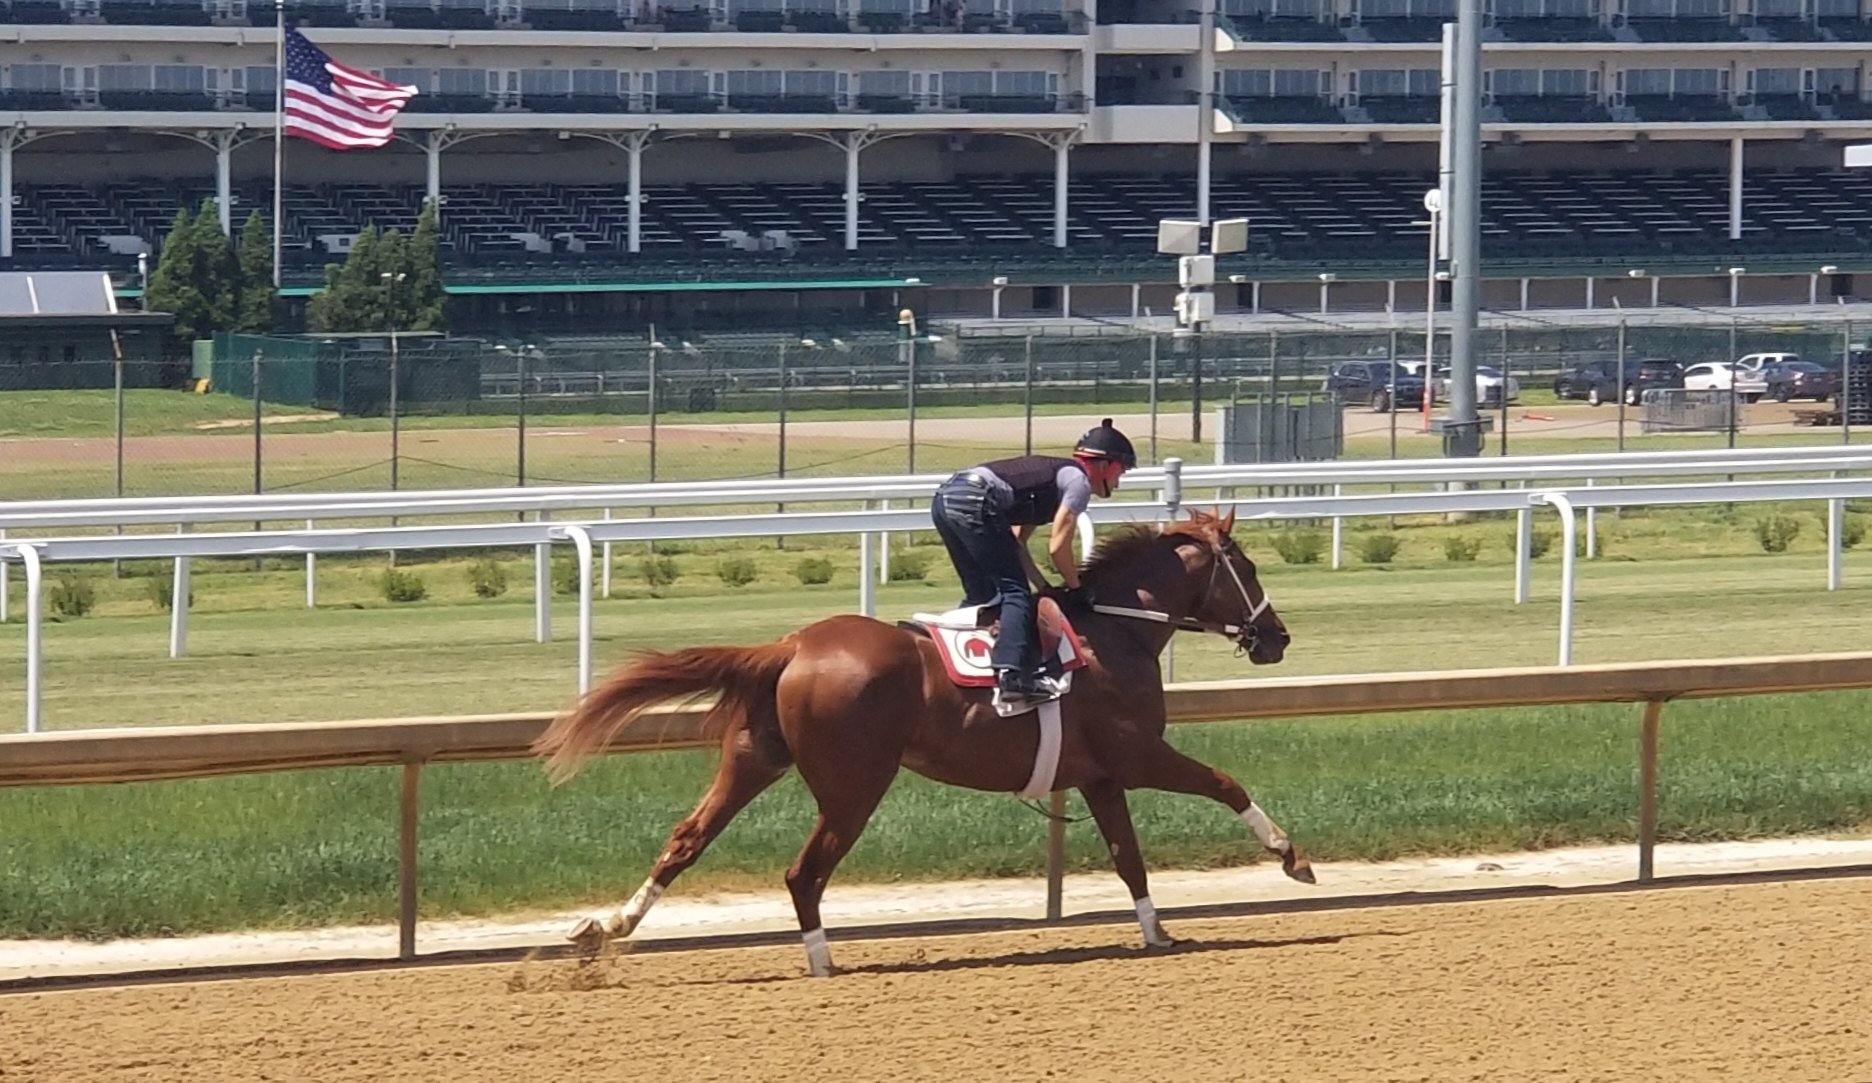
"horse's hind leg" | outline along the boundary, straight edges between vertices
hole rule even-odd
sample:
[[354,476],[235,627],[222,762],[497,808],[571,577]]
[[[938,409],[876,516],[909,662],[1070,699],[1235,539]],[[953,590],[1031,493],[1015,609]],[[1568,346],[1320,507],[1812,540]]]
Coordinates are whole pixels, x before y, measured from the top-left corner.
[[1137,749],[1128,749],[1123,764],[1123,784],[1128,788],[1149,788],[1209,797],[1230,807],[1254,833],[1265,848],[1281,857],[1283,871],[1294,880],[1310,884],[1316,882],[1310,863],[1236,781],[1225,773],[1184,755],[1159,739]]
[[785,878],[795,906],[808,958],[808,971],[815,977],[829,976],[833,969],[819,908],[827,882],[838,865],[858,839],[898,771],[897,752],[840,747],[838,762],[815,763],[803,757],[800,766],[801,775],[815,796],[820,811],[811,834]]
[[609,939],[629,936],[675,878],[696,862],[711,842],[745,806],[786,772],[790,760],[776,733],[763,737],[759,731],[742,727],[724,739],[722,757],[715,778],[696,809],[673,828],[669,841],[642,886],[620,910],[596,913],[581,920],[568,938],[592,946]]
[[1143,937],[1148,946],[1169,947],[1173,942],[1163,928],[1149,897],[1146,869],[1137,839],[1124,788],[1112,779],[1105,779],[1079,788],[1112,855],[1117,873],[1130,891],[1136,908]]

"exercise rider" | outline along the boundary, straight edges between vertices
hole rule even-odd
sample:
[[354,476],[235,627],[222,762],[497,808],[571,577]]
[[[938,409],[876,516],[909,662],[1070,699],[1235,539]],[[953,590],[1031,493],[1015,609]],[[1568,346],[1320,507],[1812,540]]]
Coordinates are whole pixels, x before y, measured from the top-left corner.
[[1047,695],[1035,679],[1040,665],[1033,590],[1046,590],[1050,586],[1029,552],[1027,542],[1037,525],[1051,524],[1048,553],[1069,595],[1081,589],[1073,546],[1076,518],[1085,511],[1091,496],[1110,497],[1124,471],[1137,465],[1132,443],[1106,419],[1081,437],[1070,458],[1032,455],[994,461],[958,472],[940,486],[932,503],[932,518],[963,584],[964,607],[1000,604],[1001,631],[990,658],[1003,701],[1029,701]]

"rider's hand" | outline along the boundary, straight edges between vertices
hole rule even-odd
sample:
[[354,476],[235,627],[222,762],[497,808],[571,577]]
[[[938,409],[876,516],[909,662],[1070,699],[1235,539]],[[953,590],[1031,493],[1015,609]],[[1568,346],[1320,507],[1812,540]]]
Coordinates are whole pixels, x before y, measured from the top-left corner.
[[1089,610],[1097,603],[1092,587],[1082,584],[1077,587],[1061,586],[1052,592],[1056,602],[1064,609],[1075,608]]

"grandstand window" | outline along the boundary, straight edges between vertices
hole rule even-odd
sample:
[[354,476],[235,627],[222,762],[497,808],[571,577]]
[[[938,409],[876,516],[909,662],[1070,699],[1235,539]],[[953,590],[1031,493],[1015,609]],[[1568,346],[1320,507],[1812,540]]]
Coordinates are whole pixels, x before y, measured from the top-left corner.
[[946,71],[941,74],[942,104],[951,107],[957,106],[961,98],[968,96],[986,96],[994,93],[994,74],[991,70],[977,71]]
[[1454,0],[1358,0],[1358,12],[1362,19],[1425,17],[1455,17]]
[[147,65],[100,65],[99,70],[99,90],[108,91],[151,90],[151,68]]
[[1254,17],[1269,16],[1283,18],[1303,18],[1317,20],[1321,18],[1325,0],[1224,0],[1223,14],[1237,17]]
[[522,96],[564,96],[571,92],[573,72],[565,69],[521,69],[520,74],[520,89]]
[[857,90],[860,95],[907,97],[911,92],[911,76],[907,71],[869,71],[857,73]]
[[1063,12],[1064,8],[1063,0],[1010,0],[1009,7],[1010,14],[1017,16],[1025,14],[1055,14]]
[[1754,0],[1754,12],[1758,17],[1769,18],[1799,18],[1804,16],[1805,0]]
[[1238,70],[1220,72],[1223,95],[1233,97],[1319,97],[1321,93],[1321,73],[1316,70],[1258,69]]
[[620,89],[619,72],[611,69],[579,69],[571,72],[571,87],[574,94],[585,96],[617,96]]
[[1621,86],[1626,96],[1674,97],[1713,97],[1725,94],[1724,77],[1727,73],[1721,69],[1627,69],[1621,73]]
[[389,67],[382,69],[380,74],[384,79],[400,85],[417,87],[419,92],[428,92],[432,90],[434,70],[427,68],[403,67]]
[[779,12],[785,9],[783,0],[734,0],[728,5],[730,17],[743,12]]
[[667,95],[705,95],[709,93],[709,73],[687,69],[660,69],[653,73],[654,79],[651,86],[656,94]]
[[1726,17],[1728,13],[1728,0],[1627,0],[1627,15],[1633,18],[1707,18]]
[[1821,95],[1858,98],[1860,88],[1860,73],[1858,68],[1826,68],[1816,69],[1814,86]]
[[1824,18],[1849,18],[1858,19],[1860,12],[1860,8],[1858,0],[1815,0],[1815,9],[1817,17]]
[[836,96],[838,79],[842,73],[820,70],[798,70],[784,72],[784,81],[785,93],[793,95],[808,95],[826,97]]
[[1039,97],[1051,94],[1057,78],[1044,71],[1003,71],[995,73],[994,85],[997,94]]
[[1496,18],[1596,18],[1595,0],[1494,0],[1493,11]]
[[250,66],[245,69],[245,86],[248,93],[253,94],[264,93],[271,94],[276,92],[276,69],[271,64],[262,66]]
[[477,96],[486,96],[488,89],[488,73],[481,69],[440,69],[437,73],[437,92],[442,95]]
[[1798,95],[1801,91],[1801,70],[1797,68],[1759,68],[1751,70],[1749,77],[1752,93],[1766,95]]
[[158,91],[175,92],[201,92],[205,86],[204,72],[202,67],[197,65],[157,65],[152,68],[153,88]]
[[1440,92],[1440,73],[1434,69],[1370,69],[1355,72],[1357,89],[1361,96],[1374,97],[1437,96]]
[[779,71],[761,70],[732,70],[727,73],[726,85],[728,94],[732,96],[751,95],[768,95],[777,96],[783,93],[783,73]]
[[9,83],[10,89],[30,91],[57,91],[61,89],[61,66],[52,64],[12,64],[9,70],[10,76]]

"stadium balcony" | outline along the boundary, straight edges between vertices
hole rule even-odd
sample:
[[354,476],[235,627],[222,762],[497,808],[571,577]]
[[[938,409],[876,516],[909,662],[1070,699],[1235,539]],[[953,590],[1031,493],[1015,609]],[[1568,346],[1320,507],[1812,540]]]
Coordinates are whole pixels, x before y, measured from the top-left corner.
[[1817,121],[1823,119],[1818,109],[1800,94],[1757,94],[1743,104],[1759,109],[1765,119],[1776,121]]
[[70,23],[72,14],[57,0],[12,0],[12,3],[0,4],[0,24],[31,25],[56,25]]
[[1843,120],[1865,120],[1872,119],[1872,101],[1855,98],[1841,98],[1830,102],[1827,107],[1833,118]]
[[836,96],[829,94],[784,94],[730,93],[727,98],[727,106],[735,112],[782,114],[831,114],[839,111]]
[[631,99],[621,95],[525,93],[520,102],[527,111],[536,113],[593,114],[622,114],[634,112]]
[[107,24],[116,25],[207,26],[214,22],[210,10],[201,3],[175,2],[171,0],[102,0],[98,5],[98,13]]
[[1859,18],[1833,18],[1821,17],[1816,25],[1834,40],[1841,41],[1872,41],[1872,22]]
[[1419,96],[1360,96],[1359,105],[1374,124],[1435,124],[1440,122],[1440,101],[1437,97]]
[[1232,121],[1242,124],[1345,124],[1347,119],[1339,108],[1317,97],[1260,97],[1224,96],[1223,109]]
[[1626,19],[1625,25],[1644,43],[1658,43],[1746,42],[1748,38],[1742,30],[1724,18],[1684,17],[1638,17]]
[[1357,24],[1374,42],[1385,43],[1438,42],[1441,38],[1443,20],[1429,17],[1367,18]]
[[1813,42],[1826,40],[1818,24],[1804,18],[1790,17],[1771,17],[1757,16],[1753,23],[1755,29],[1765,34],[1774,41],[1787,42]]
[[1597,43],[1613,41],[1615,37],[1594,17],[1562,17],[1528,18],[1497,18],[1493,28],[1506,40],[1518,42]]
[[63,92],[58,90],[15,90],[0,90],[0,111],[30,111],[61,110],[69,107]]
[[472,94],[441,94],[423,93],[411,98],[405,108],[406,113],[435,113],[462,114],[494,112],[501,103],[495,97]]
[[1738,120],[1740,115],[1730,102],[1718,95],[1626,95],[1625,102],[1643,122],[1666,123],[1731,122]]
[[1222,17],[1222,25],[1237,38],[1246,41],[1275,42],[1315,42],[1342,43],[1347,39],[1337,23],[1326,22],[1310,17],[1293,17],[1257,15],[1227,15]]
[[214,111],[217,107],[217,100],[213,95],[199,91],[111,90],[99,90],[97,97],[98,103],[106,110],[120,111],[193,112]]
[[1610,111],[1597,99],[1587,96],[1532,95],[1527,96],[1497,95],[1493,100],[1495,106],[1499,109],[1504,122],[1530,124],[1550,123],[1557,124],[1608,124],[1612,122]]

